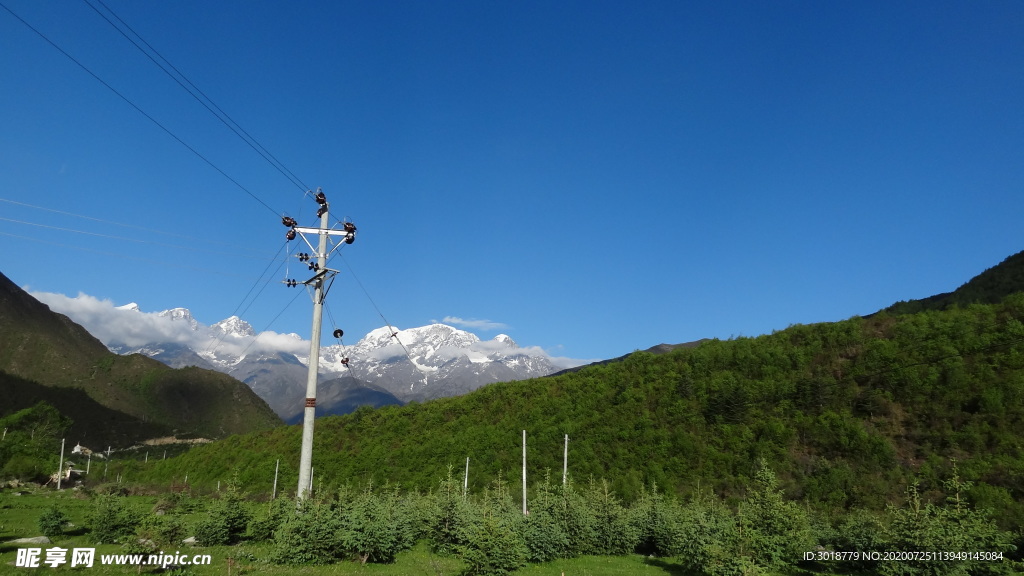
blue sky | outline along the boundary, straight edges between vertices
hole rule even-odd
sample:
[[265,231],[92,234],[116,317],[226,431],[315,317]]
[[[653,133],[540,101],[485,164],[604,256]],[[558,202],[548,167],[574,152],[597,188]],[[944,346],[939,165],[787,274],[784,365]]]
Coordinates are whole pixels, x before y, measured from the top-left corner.
[[[342,270],[328,300],[330,315],[352,341],[385,322],[405,329],[452,317],[488,323],[474,329],[484,340],[504,331],[520,343],[576,359],[608,358],[664,342],[763,334],[794,324],[840,320],[908,299],[949,291],[1023,247],[1021,216],[1024,212],[1024,4],[1017,2],[359,2],[104,2],[296,176],[301,186],[289,180],[193,99],[84,2],[1,0],[13,11],[215,165],[211,167],[8,13],[0,8],[0,272],[29,289],[139,304],[145,312],[185,306],[207,325],[238,312],[257,329],[309,335],[310,299],[284,286],[282,213],[314,226],[316,205],[300,188],[324,188],[334,216],[355,221],[360,235],[333,266]],[[304,279],[304,270],[293,257],[287,275]]]

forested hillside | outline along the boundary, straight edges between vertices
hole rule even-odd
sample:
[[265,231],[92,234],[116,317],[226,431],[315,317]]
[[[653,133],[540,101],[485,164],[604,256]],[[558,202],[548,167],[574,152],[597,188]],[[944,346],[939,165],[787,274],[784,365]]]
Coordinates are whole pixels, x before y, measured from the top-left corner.
[[1024,290],[1024,250],[1008,257],[1003,262],[986,270],[952,292],[939,294],[921,299],[897,302],[885,310],[889,313],[899,314],[913,313],[925,310],[940,310],[955,306],[964,306],[975,303],[996,303],[1011,294]]
[[[471,490],[490,485],[500,473],[514,485],[519,483],[521,430],[528,431],[528,470],[535,480],[546,469],[561,472],[563,434],[570,435],[569,475],[580,483],[591,477],[606,479],[627,502],[647,484],[684,496],[709,489],[729,499],[741,498],[761,459],[771,464],[788,495],[818,509],[881,508],[904,499],[907,486],[917,477],[925,499],[938,494],[955,458],[964,479],[976,483],[969,496],[976,505],[993,508],[1002,526],[1022,526],[1024,510],[1024,293],[996,303],[901,315],[880,314],[833,323],[795,326],[761,337],[709,342],[660,356],[637,352],[621,362],[595,366],[557,377],[491,385],[463,397],[354,413],[318,421],[314,452],[315,478],[326,486],[375,480],[425,490],[435,486],[450,464],[461,467],[469,456]],[[300,432],[297,426],[230,438],[165,462],[133,465],[128,474],[137,481],[159,483],[187,475],[198,485],[215,483],[237,471],[246,489],[269,493],[276,459],[281,459],[281,486],[294,490]]]

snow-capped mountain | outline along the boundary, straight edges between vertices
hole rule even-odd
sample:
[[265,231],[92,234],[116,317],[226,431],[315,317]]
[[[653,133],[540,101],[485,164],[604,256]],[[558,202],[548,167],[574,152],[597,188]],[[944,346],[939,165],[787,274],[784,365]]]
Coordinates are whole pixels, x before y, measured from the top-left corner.
[[361,381],[375,383],[404,401],[425,399],[463,394],[488,383],[545,376],[558,370],[547,357],[535,350],[520,349],[511,338],[503,334],[484,342],[474,334],[443,324],[432,325],[404,330],[381,328],[372,331],[352,347],[331,346],[321,349],[321,365],[325,370],[344,371],[343,358],[349,358],[348,371]]
[[[318,414],[352,411],[362,401],[380,405],[464,394],[488,383],[545,376],[558,370],[545,353],[535,348],[521,348],[504,333],[484,342],[473,334],[442,323],[404,330],[385,328],[374,329],[353,346],[332,345],[321,347],[319,373]],[[308,368],[308,342],[293,334],[256,333],[250,324],[235,315],[208,327],[196,321],[187,309],[179,308],[148,316],[132,304],[118,309],[144,317],[169,318],[172,329],[166,330],[166,341],[129,345],[116,341],[104,342],[111,350],[121,354],[140,353],[177,367],[193,365],[225,372],[246,383],[286,421],[295,419],[302,411]]]
[[255,337],[256,333],[252,326],[237,316],[232,316],[227,319],[223,320],[212,325],[211,329],[228,336],[237,337]]
[[[193,317],[190,311],[185,308],[175,308],[158,313],[158,316],[167,317],[175,321],[182,321],[188,324],[192,330],[199,330],[199,323]],[[134,310],[138,311],[139,309],[137,304],[134,305]]]

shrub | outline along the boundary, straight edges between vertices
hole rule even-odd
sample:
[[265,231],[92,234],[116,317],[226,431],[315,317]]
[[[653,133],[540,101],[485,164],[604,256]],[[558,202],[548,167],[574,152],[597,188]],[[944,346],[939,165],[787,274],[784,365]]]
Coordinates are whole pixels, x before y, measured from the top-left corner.
[[548,471],[542,482],[538,484],[529,507],[529,515],[524,517],[520,523],[520,529],[527,552],[526,561],[540,563],[567,556],[569,545],[569,538],[560,520],[559,499],[552,491],[550,485],[550,475]]
[[462,548],[462,559],[467,563],[466,574],[484,576],[508,574],[525,565],[527,550],[516,519],[513,514],[488,506],[466,529],[466,543]]
[[534,507],[521,523],[521,532],[526,551],[526,561],[533,563],[541,563],[565,556],[569,545],[568,538],[557,519],[550,510]]
[[658,492],[655,484],[650,491],[644,489],[639,498],[630,511],[630,522],[638,536],[638,543],[636,551],[642,554],[666,557],[677,555],[681,535],[680,510],[676,503]]
[[53,504],[38,518],[38,525],[43,535],[49,538],[53,539],[59,536],[63,535],[64,526],[68,523],[69,519],[65,513],[58,508],[56,504]]
[[720,502],[714,498],[704,499],[699,498],[681,508],[679,540],[677,551],[680,562],[689,572],[710,576],[721,576],[751,572],[751,562],[749,558],[739,553],[742,549],[738,522],[735,516]]
[[274,532],[274,550],[271,556],[271,561],[278,564],[313,564],[320,565],[333,563],[343,555],[342,544],[342,532],[344,528],[340,511],[334,503],[321,496],[314,496],[304,500],[299,508],[291,507],[286,509],[282,523]]
[[743,504],[740,526],[743,531],[743,538],[752,561],[762,567],[777,570],[796,563],[803,552],[813,549],[815,543],[810,531],[810,522],[806,512],[795,503],[784,500],[774,472],[762,460],[755,474],[755,488]]
[[97,543],[114,543],[121,542],[135,534],[135,528],[141,518],[141,514],[126,503],[124,497],[110,494],[100,494],[95,497],[93,509],[88,520],[91,530],[93,540]]
[[466,530],[471,521],[473,515],[471,503],[463,497],[461,489],[452,477],[452,469],[449,465],[447,478],[441,481],[438,491],[429,497],[426,524],[426,530],[432,550],[437,553],[448,554],[454,553],[466,544]]
[[567,546],[563,553],[563,557],[572,557],[595,553],[597,546],[596,520],[595,511],[591,506],[586,496],[576,491],[572,482],[557,485],[554,492],[555,498],[552,512],[567,538]]
[[[944,483],[947,495],[945,506],[923,503],[916,482],[907,488],[907,505],[901,508],[889,507],[890,522],[887,535],[889,549],[910,552],[954,551],[981,551],[1007,554],[1014,550],[1013,534],[1000,530],[991,519],[988,510],[972,510],[963,499],[963,493],[970,489],[972,483],[961,480],[954,461],[951,478]],[[1013,569],[1010,561],[985,561],[973,559],[959,559],[938,562],[912,559],[902,562],[884,562],[879,564],[879,573],[888,576],[902,576],[924,574],[941,576],[967,574],[1009,574]]]
[[[864,510],[853,510],[840,521],[835,531],[834,540],[830,543],[833,550],[842,551],[878,551],[886,549],[886,529],[882,521],[877,514]],[[837,562],[834,566],[849,569],[877,572],[878,561],[867,558]]]
[[246,533],[247,539],[254,541],[268,541],[273,539],[275,531],[283,524],[289,513],[295,509],[294,502],[285,498],[279,498],[269,502],[259,515],[254,516],[250,519]]
[[415,529],[412,518],[403,505],[396,491],[380,493],[373,492],[372,485],[353,500],[349,509],[343,517],[344,529],[342,535],[342,542],[345,549],[357,556],[361,562],[389,563],[393,562],[398,552],[411,548],[415,541]]
[[237,485],[234,481],[229,483],[225,492],[220,499],[213,501],[207,510],[207,517],[196,526],[196,538],[199,543],[209,546],[214,545],[225,545],[237,542],[246,530],[250,516],[244,505],[244,499],[237,489]]
[[177,545],[185,535],[185,526],[180,517],[169,515],[159,515],[151,514],[142,518],[135,532],[135,537],[128,539],[124,546],[129,554],[153,554]]
[[630,522],[629,510],[623,507],[618,499],[610,490],[607,480],[602,480],[600,484],[592,483],[586,495],[588,500],[588,506],[592,513],[593,531],[592,553],[603,555],[622,555],[630,553],[637,547],[640,537],[639,527]]

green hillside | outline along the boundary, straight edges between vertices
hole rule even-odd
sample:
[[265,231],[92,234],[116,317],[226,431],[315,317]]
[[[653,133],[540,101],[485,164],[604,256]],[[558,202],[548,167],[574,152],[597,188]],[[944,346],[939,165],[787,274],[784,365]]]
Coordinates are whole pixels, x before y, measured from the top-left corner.
[[996,303],[1011,294],[1024,290],[1024,250],[1007,258],[1001,263],[986,270],[952,292],[939,294],[922,299],[898,302],[885,310],[894,314],[914,313],[924,310],[941,310],[956,306],[963,306],[975,303]]
[[76,423],[73,431],[83,437],[122,438],[127,445],[143,440],[136,433],[164,431],[220,438],[233,434],[265,429],[281,424],[280,419],[248,386],[224,374],[193,368],[174,370],[157,361],[140,355],[122,356],[112,353],[84,329],[65,316],[55,313],[0,274],[0,395],[5,399],[0,405],[0,417],[34,405],[41,400],[47,401]]
[[44,386],[37,383],[0,372],[0,388],[4,394],[4,405],[0,410],[0,418],[43,402],[61,414],[74,414],[75,418],[62,432],[72,444],[79,443],[99,450],[111,446],[129,446],[141,439],[171,435],[172,430],[165,426],[143,420],[100,404],[79,388],[57,388]]
[[[519,483],[521,430],[528,431],[528,469],[532,478],[561,471],[563,434],[570,434],[569,467],[573,479],[604,478],[628,501],[651,483],[680,496],[711,490],[729,499],[741,498],[762,458],[778,473],[787,494],[820,509],[881,508],[904,499],[906,488],[916,476],[926,497],[937,495],[955,457],[963,477],[976,483],[970,494],[975,504],[992,508],[1005,526],[1024,526],[1024,293],[999,302],[900,315],[880,314],[833,323],[793,326],[770,335],[711,342],[661,355],[639,352],[620,362],[594,366],[556,377],[490,385],[466,396],[318,419],[314,453],[315,477],[327,486],[375,479],[424,490],[436,485],[451,464],[459,471],[470,456],[470,486],[477,490],[492,483],[499,473],[513,485]],[[165,462],[132,465],[131,478],[162,484],[187,473],[195,484],[210,486],[237,471],[247,490],[269,492],[276,459],[281,459],[283,489],[294,490],[300,434],[299,426],[229,438]]]

